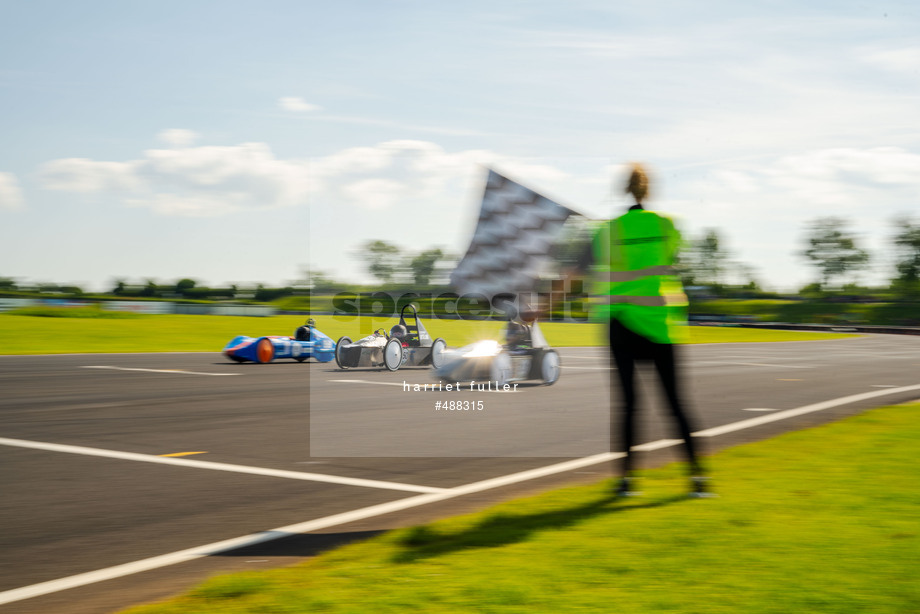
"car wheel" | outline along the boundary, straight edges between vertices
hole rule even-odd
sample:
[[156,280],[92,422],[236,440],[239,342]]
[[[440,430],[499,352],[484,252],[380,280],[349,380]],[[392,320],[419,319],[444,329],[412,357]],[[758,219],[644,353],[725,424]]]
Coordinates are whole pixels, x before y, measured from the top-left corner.
[[501,387],[508,383],[511,376],[512,368],[510,355],[503,351],[495,356],[490,366],[490,379],[495,382],[497,387]]
[[303,356],[299,356],[301,357],[296,357],[295,360],[300,363],[305,362],[303,361],[307,360],[307,357]]
[[403,348],[400,340],[396,338],[391,338],[386,344],[383,351],[384,366],[390,371],[395,371],[399,369],[402,361]]
[[436,338],[431,347],[430,361],[433,368],[437,369],[443,366],[444,360],[443,354],[447,347],[446,342],[441,338]]
[[343,336],[338,339],[336,344],[335,353],[335,359],[336,363],[339,368],[344,370],[350,368],[343,364],[343,358],[344,346],[352,343],[352,340],[348,336]]
[[544,384],[551,385],[557,381],[561,373],[561,362],[558,353],[553,350],[549,350],[543,353],[541,364],[541,373]]
[[275,353],[273,344],[270,339],[264,338],[258,342],[256,349],[256,355],[258,363],[268,363],[272,361]]

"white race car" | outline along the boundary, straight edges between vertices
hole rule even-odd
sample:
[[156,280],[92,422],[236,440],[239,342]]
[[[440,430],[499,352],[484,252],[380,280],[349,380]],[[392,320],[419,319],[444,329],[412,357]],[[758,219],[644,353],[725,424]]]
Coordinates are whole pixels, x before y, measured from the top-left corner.
[[442,358],[443,364],[435,369],[437,378],[452,381],[490,380],[499,388],[510,382],[529,380],[539,380],[549,386],[557,381],[561,372],[561,363],[558,353],[549,346],[536,321],[529,324],[519,321],[511,320],[505,329],[505,344],[492,340],[480,341],[455,350],[444,351]]
[[[404,366],[425,366],[430,365],[436,368],[442,365],[442,357],[448,345],[441,337],[433,340],[418,317],[415,307],[409,303],[401,310],[399,323],[393,326],[388,334],[385,328],[378,329],[372,334],[354,342],[347,336],[340,337],[335,346],[335,359],[339,369],[360,368],[377,368],[384,367],[393,372]],[[411,308],[414,321],[406,321],[406,311]]]

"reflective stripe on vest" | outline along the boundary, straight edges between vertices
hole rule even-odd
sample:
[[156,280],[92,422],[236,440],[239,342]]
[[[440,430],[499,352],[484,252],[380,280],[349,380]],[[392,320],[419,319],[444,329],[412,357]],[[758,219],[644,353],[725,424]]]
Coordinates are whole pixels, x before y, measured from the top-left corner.
[[652,275],[672,275],[676,274],[674,267],[667,265],[660,265],[632,271],[609,271],[605,274],[599,273],[603,281],[612,282],[620,282],[631,281]]
[[627,304],[643,306],[667,306],[667,299],[663,296],[641,296],[619,295],[610,295],[598,297],[598,302],[609,304]]

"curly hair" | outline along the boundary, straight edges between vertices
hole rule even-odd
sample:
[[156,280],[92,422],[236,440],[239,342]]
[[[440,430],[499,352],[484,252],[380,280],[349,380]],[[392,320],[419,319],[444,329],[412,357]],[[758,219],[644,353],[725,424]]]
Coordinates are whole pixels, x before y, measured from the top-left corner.
[[649,178],[644,168],[638,163],[632,163],[629,178],[625,187],[625,193],[630,194],[634,197],[637,203],[641,203],[648,196],[649,186]]

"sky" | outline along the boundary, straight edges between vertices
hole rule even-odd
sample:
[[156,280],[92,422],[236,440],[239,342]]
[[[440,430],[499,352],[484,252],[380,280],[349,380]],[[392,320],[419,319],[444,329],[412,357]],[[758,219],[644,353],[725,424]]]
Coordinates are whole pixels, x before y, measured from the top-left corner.
[[920,6],[913,2],[819,2],[517,1],[236,1],[85,2],[0,0],[0,276],[27,282],[74,283],[93,290],[111,289],[115,279],[166,283],[190,276],[203,285],[287,284],[302,278],[308,268],[345,281],[368,282],[359,247],[370,240],[385,240],[411,254],[436,247],[462,255],[474,228],[487,168],[492,168],[594,219],[616,216],[629,204],[620,190],[626,163],[641,160],[653,174],[650,208],[672,214],[688,239],[716,227],[733,259],[751,268],[762,287],[793,292],[818,276],[800,255],[808,222],[827,215],[845,218],[873,260],[859,281],[879,284],[893,276],[892,236],[897,215],[920,215]]

